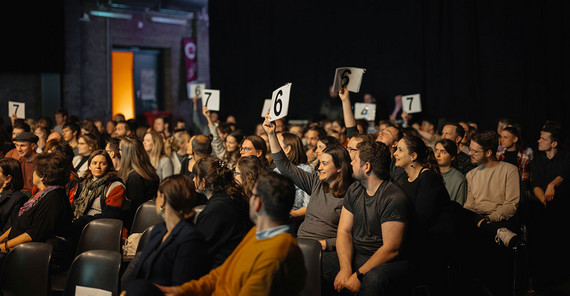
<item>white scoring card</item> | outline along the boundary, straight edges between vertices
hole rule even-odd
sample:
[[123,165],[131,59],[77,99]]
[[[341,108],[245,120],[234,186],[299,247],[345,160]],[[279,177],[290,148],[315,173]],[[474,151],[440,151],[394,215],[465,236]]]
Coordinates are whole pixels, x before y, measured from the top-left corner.
[[340,67],[335,70],[335,75],[333,85],[333,92],[336,93],[342,88],[345,87],[350,91],[355,93],[359,92],[362,80],[363,75],[367,69],[351,67]]
[[8,117],[10,117],[14,114],[16,114],[18,119],[25,119],[25,103],[22,102],[8,101],[8,108],[9,112]]
[[201,97],[202,95],[202,91],[206,88],[206,84],[204,83],[189,82],[188,84],[187,82],[187,88],[189,99],[191,99],[195,97]]
[[411,95],[406,95],[402,96],[402,103],[403,111],[408,113],[409,114],[422,112],[422,110],[421,99],[420,94],[413,94]]
[[264,99],[264,104],[262,109],[261,116],[262,118],[266,118],[265,117],[267,113],[270,109],[271,108],[271,104],[272,100],[270,99],[266,99],[265,101]]
[[355,103],[354,110],[354,115],[355,119],[364,119],[368,121],[374,121],[375,119],[376,108],[376,104],[364,103]]
[[202,99],[202,104],[208,108],[208,110],[213,111],[219,111],[220,107],[220,92],[219,90],[207,89],[203,89],[202,92],[201,101]]
[[270,113],[271,121],[274,121],[278,119],[286,117],[288,113],[289,98],[290,96],[291,83],[288,83],[283,86],[275,90],[272,95],[272,99],[270,109]]

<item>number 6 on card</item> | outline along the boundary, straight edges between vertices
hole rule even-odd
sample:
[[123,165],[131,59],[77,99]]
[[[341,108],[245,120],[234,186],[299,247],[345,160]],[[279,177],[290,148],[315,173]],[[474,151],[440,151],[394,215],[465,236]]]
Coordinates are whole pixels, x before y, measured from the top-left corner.
[[291,83],[288,83],[283,86],[275,90],[272,95],[271,105],[270,109],[270,113],[271,121],[274,121],[278,119],[286,117],[288,113],[289,98],[290,96]]
[[220,92],[219,90],[207,89],[203,89],[201,92],[201,96],[202,104],[208,108],[208,110],[213,111],[219,111],[220,105]]

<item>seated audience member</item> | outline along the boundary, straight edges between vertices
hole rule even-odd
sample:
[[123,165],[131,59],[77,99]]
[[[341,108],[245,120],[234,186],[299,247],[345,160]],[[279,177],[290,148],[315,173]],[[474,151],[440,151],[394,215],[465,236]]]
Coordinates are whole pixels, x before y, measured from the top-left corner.
[[15,219],[14,215],[29,198],[27,195],[21,192],[24,183],[22,173],[20,162],[11,158],[0,158],[0,232],[3,233],[7,231],[12,225],[13,219]]
[[134,215],[139,206],[145,202],[154,198],[156,194],[159,183],[159,179],[154,168],[151,163],[141,141],[137,139],[129,137],[124,137],[120,143],[120,149],[121,161],[118,176],[122,179],[126,189],[126,197],[128,201],[122,213],[122,219],[126,228],[130,230],[133,221]]
[[115,122],[117,122],[126,121],[126,120],[125,116],[121,113],[116,113],[118,114],[115,114],[114,118],[113,118]]
[[85,225],[95,219],[104,218],[120,219],[123,206],[125,200],[126,192],[125,186],[120,178],[116,175],[114,167],[109,155],[103,150],[97,150],[90,155],[88,162],[88,170],[83,179],[73,191],[70,195],[72,202],[73,219],[72,224],[72,237],[77,243]]
[[352,182],[350,163],[350,157],[346,149],[337,144],[326,148],[321,156],[318,174],[309,173],[292,164],[288,159],[281,147],[274,131],[274,125],[270,121],[269,116],[266,116],[263,126],[269,138],[272,153],[277,167],[282,174],[292,179],[295,185],[310,194],[310,200],[305,213],[305,218],[298,231],[297,237],[318,240],[321,244],[323,250],[334,251],[336,244],[336,232],[345,193]]
[[181,173],[193,179],[193,168],[196,162],[201,159],[211,155],[212,153],[212,147],[211,142],[209,137],[202,135],[198,135],[191,138],[186,147],[187,154],[187,158],[182,162],[181,167]]
[[528,218],[527,227],[530,264],[534,275],[533,279],[536,284],[536,291],[541,292],[562,282],[569,278],[568,267],[570,260],[567,249],[566,236],[560,234],[560,230],[569,228],[568,215],[570,188],[568,184],[570,169],[570,154],[567,150],[562,148],[564,143],[563,131],[561,127],[549,123],[542,128],[538,142],[538,151],[531,163],[531,185],[535,198],[531,204],[532,207]]
[[267,153],[267,145],[264,139],[260,136],[250,135],[244,139],[241,145],[240,151],[241,157],[246,156],[253,155],[259,158],[264,166],[265,167],[269,167],[268,161],[265,156]]
[[521,181],[525,185],[524,189],[529,181],[530,183],[530,163],[533,157],[532,149],[528,148],[524,150],[522,138],[518,129],[507,126],[502,129],[500,136],[501,149],[497,151],[497,161],[505,161],[518,167]]
[[170,129],[171,127],[169,119],[166,117],[158,117],[154,120],[153,125],[153,130],[157,132],[161,137],[167,138],[171,136],[171,132]]
[[465,134],[458,147],[459,147],[461,151],[467,154],[469,154],[469,146],[471,139],[472,134],[473,136],[473,128],[468,125],[467,123],[461,121],[457,123],[462,126],[464,130]]
[[103,137],[100,133],[93,120],[87,120],[84,120],[80,127],[81,127],[81,134],[90,134],[94,136],[96,138],[98,147],[104,147],[105,143],[105,139]]
[[234,177],[236,181],[243,189],[246,195],[246,196],[250,196],[252,191],[260,176],[261,175],[266,173],[266,169],[261,162],[256,156],[251,155],[249,156],[245,156],[240,158],[234,170]]
[[180,174],[181,170],[181,165],[187,155],[186,146],[190,140],[190,135],[187,131],[183,130],[179,130],[174,132],[172,137],[166,139],[165,144],[165,150],[166,154],[170,157],[173,167],[173,174]]
[[322,138],[321,138],[317,141],[317,145],[314,151],[314,155],[316,156],[315,160],[311,163],[310,164],[311,168],[316,169],[318,168],[319,164],[319,160],[322,153],[328,146],[335,145],[340,145],[340,143],[338,139],[334,137],[330,136],[326,136]]
[[340,292],[345,289],[359,295],[403,295],[404,286],[410,286],[406,281],[411,273],[409,262],[400,256],[405,230],[411,215],[409,202],[403,191],[389,181],[390,153],[386,145],[375,142],[363,141],[358,144],[358,151],[354,151],[354,157],[351,163],[354,177],[357,181],[349,187],[345,198],[338,229],[336,255],[328,257],[323,257],[323,277],[326,284],[324,293],[335,293],[332,289],[334,280],[334,290]]
[[324,138],[327,135],[325,130],[321,127],[317,125],[311,125],[305,130],[304,135],[305,151],[307,152],[308,162],[311,163],[316,157],[315,152],[317,143],[320,138]]
[[[188,281],[198,279],[208,272],[207,268],[208,264],[204,237],[189,220],[194,214],[192,210],[197,200],[195,189],[192,180],[183,175],[174,175],[166,178],[159,186],[155,202],[157,214],[163,217],[164,222],[156,225],[151,232],[150,237],[137,259],[134,269],[127,274],[124,287],[128,295],[140,295],[137,289],[143,287],[145,282],[168,286],[180,285]],[[156,295],[163,295],[155,287]]]
[[62,134],[63,132],[63,127],[66,122],[67,122],[68,118],[68,114],[67,110],[63,109],[60,109],[55,113],[54,118],[55,116],[56,126],[54,127],[54,131],[59,133]]
[[120,151],[119,147],[120,143],[120,140],[116,138],[109,138],[109,139],[105,147],[105,151],[107,152],[110,157],[112,161],[113,167],[116,170],[118,170],[120,166]]
[[392,159],[390,167],[390,178],[396,185],[401,186],[404,182],[406,175],[405,171],[400,167],[395,164],[394,152],[395,152],[399,141],[404,137],[401,129],[392,123],[388,122],[386,128],[380,131],[376,140],[386,145],[390,150]]
[[131,127],[126,121],[118,121],[116,125],[114,136],[120,139],[126,137],[133,137],[135,136],[135,132]]
[[[33,179],[34,185],[38,187],[39,192],[33,195],[19,210],[16,217],[12,223],[12,227],[0,236],[0,251],[5,253],[12,249],[16,246],[26,242],[45,242],[56,237],[67,237],[69,233],[69,229],[72,217],[71,208],[64,187],[69,177],[69,170],[62,156],[55,154],[41,154],[37,156]],[[59,250],[54,248],[54,252],[68,251],[70,250]]]
[[456,169],[451,166],[453,160],[457,154],[457,145],[452,141],[448,139],[443,139],[435,143],[436,145],[434,151],[435,156],[447,190],[452,201],[454,201],[461,205],[465,203],[467,192],[467,183],[464,175]]
[[[12,141],[19,135],[22,133],[27,132],[31,132],[29,125],[24,122],[20,120],[18,120],[13,124],[12,131]],[[19,160],[21,156],[20,157],[18,151],[14,145],[14,143],[9,144],[12,148],[7,153],[6,151],[5,157],[10,157]]]
[[[465,131],[461,125],[457,123],[453,122],[448,122],[443,126],[441,139],[448,139],[455,142],[457,146],[459,146],[465,135]],[[458,148],[455,159],[452,163],[452,166],[464,175],[477,166],[471,162],[471,157],[466,153],[462,151]]]
[[100,120],[94,120],[93,122],[97,130],[103,139],[105,139],[105,126],[103,126],[103,122]]
[[116,122],[112,120],[108,120],[106,123],[105,130],[105,134],[106,138],[116,138]]
[[174,133],[180,131],[186,131],[187,127],[186,122],[183,118],[176,118],[173,122],[174,127],[173,131]]
[[94,135],[88,134],[83,134],[78,137],[77,143],[77,150],[78,154],[73,158],[73,166],[79,177],[82,178],[84,177],[88,169],[88,165],[87,162],[91,154],[98,149],[98,145],[97,140]]
[[261,177],[252,193],[249,203],[249,216],[256,225],[247,234],[243,240],[223,264],[201,278],[175,287],[158,286],[165,295],[298,295],[304,286],[306,274],[302,254],[294,237],[288,232],[289,228],[286,224],[294,199],[294,186],[290,180],[275,173]]
[[[311,166],[307,164],[307,159],[302,142],[298,137],[293,134],[287,133],[278,133],[277,137],[280,145],[290,163],[309,173],[314,174],[315,172]],[[306,208],[310,199],[310,195],[295,185],[296,192],[294,205],[290,213],[291,216],[294,220],[302,222],[305,216]],[[273,170],[280,174],[279,170],[277,167]],[[318,144],[317,146],[317,152],[319,149]],[[320,152],[322,155],[322,150]]]
[[336,119],[331,121],[331,128],[329,132],[327,134],[336,138],[343,147],[346,147],[348,140],[348,138],[346,134],[346,128],[343,121]]
[[36,163],[36,158],[38,154],[35,150],[36,150],[36,144],[38,140],[37,136],[30,132],[23,132],[14,138],[13,142],[16,147],[16,151],[18,154],[18,160],[21,164],[22,174],[24,179],[24,183],[22,191],[27,194],[31,194],[33,187],[33,173],[34,167]]
[[42,153],[47,141],[47,138],[49,134],[48,130],[45,127],[39,126],[35,128],[34,134],[39,137],[38,138],[37,146],[36,151],[38,153]]
[[240,144],[244,138],[243,134],[238,130],[232,131],[231,129],[227,131],[227,133],[223,139],[218,132],[218,128],[212,120],[211,118],[210,111],[203,105],[203,113],[208,121],[208,125],[210,132],[213,136],[212,141],[212,146],[215,156],[216,156],[224,161],[229,165],[231,169],[235,168],[237,162],[240,157]]
[[63,140],[67,142],[72,148],[75,156],[79,155],[78,150],[78,139],[80,135],[80,128],[78,124],[74,122],[70,121],[67,121],[63,126],[63,130],[62,134],[63,136]]
[[288,132],[293,134],[300,138],[301,139],[303,139],[303,128],[301,125],[295,124],[289,125]]
[[251,227],[251,223],[247,216],[248,207],[247,202],[248,197],[244,193],[240,186],[236,182],[232,172],[226,163],[215,157],[210,156],[205,158],[200,159],[193,167],[194,183],[198,192],[203,194],[207,197],[208,201],[204,209],[197,218],[196,225],[199,231],[205,236],[208,255],[212,262],[211,268],[215,268],[222,264],[240,242]]
[[57,132],[53,132],[49,134],[46,140],[46,144],[51,141],[63,141],[63,135]]
[[[63,141],[59,141],[54,143],[53,145],[45,145],[51,147],[46,153],[56,153],[63,157],[64,157],[64,164],[67,165],[68,169],[70,173],[69,179],[65,187],[66,189],[66,195],[69,197],[70,205],[73,201],[73,194],[70,192],[75,189],[79,182],[79,177],[74,170],[72,161],[74,156],[73,155],[73,150],[68,143]],[[37,188],[34,186],[33,194],[37,193]]]
[[173,174],[173,167],[172,162],[166,154],[164,150],[164,142],[162,138],[158,132],[154,131],[150,131],[145,134],[143,140],[143,144],[144,148],[148,155],[151,163],[155,169],[160,181],[169,176]]

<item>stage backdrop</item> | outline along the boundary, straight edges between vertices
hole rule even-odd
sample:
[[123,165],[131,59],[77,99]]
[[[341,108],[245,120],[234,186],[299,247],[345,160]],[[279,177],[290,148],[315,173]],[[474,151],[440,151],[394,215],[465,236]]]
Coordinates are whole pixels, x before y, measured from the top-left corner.
[[498,117],[509,117],[521,123],[530,146],[535,147],[540,127],[546,119],[566,120],[569,110],[570,75],[567,70],[570,65],[570,1],[479,0],[447,1],[428,0],[376,1],[286,1],[210,0],[211,88],[221,89],[221,115],[235,114],[240,122],[252,132],[255,124],[261,122],[260,114],[264,99],[269,99],[273,90],[288,82],[293,82],[288,119],[315,118],[322,100],[328,99],[328,87],[332,84],[335,67],[346,66],[366,68],[360,93],[352,96],[359,101],[367,91],[376,97],[378,104],[377,117],[386,118],[393,108],[393,97],[398,94],[421,93],[424,112],[416,116],[437,120],[441,118],[477,121],[482,129],[495,129]]

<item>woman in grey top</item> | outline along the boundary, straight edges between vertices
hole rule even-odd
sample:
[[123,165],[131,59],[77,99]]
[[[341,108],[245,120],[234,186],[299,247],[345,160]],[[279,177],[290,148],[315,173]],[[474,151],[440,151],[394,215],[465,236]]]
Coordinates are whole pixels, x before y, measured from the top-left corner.
[[445,186],[449,194],[451,200],[463,205],[466,199],[467,191],[467,183],[464,175],[456,169],[450,166],[457,153],[457,147],[454,141],[443,139],[436,142],[434,152],[440,171],[445,183]]
[[319,160],[318,174],[309,173],[299,168],[290,162],[281,147],[275,133],[275,124],[271,123],[268,115],[263,123],[263,127],[268,135],[274,161],[281,174],[290,177],[299,188],[310,194],[310,200],[306,209],[305,218],[298,231],[298,238],[314,239],[320,242],[323,250],[334,251],[336,246],[336,233],[346,191],[353,181],[352,176],[352,169],[350,165],[350,157],[346,149],[338,145],[332,145],[324,150]]

